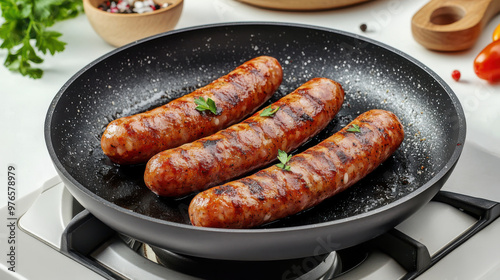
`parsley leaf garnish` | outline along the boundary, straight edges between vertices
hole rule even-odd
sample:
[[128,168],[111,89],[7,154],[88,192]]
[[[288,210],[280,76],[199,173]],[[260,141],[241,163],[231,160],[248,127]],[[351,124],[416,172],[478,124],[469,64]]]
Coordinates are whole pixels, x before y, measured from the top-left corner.
[[279,106],[273,109],[270,104],[269,107],[265,108],[260,114],[260,116],[264,117],[268,117],[273,115],[278,111],[280,107]]
[[350,125],[352,126],[350,127],[345,131],[352,132],[356,132],[354,133],[361,132],[360,129],[360,127],[356,124],[352,124],[354,125]]
[[277,155],[278,160],[282,163],[276,164],[277,167],[281,168],[286,171],[290,171],[290,166],[286,165],[289,161],[291,159],[292,155],[287,155],[286,151],[278,150],[278,157]]
[[18,72],[24,76],[28,76],[34,79],[42,78],[43,70],[32,66],[32,64],[39,64],[44,61],[40,54],[46,55],[47,52],[53,55],[58,52],[62,52],[65,48],[66,43],[59,40],[60,32],[46,30],[57,22],[76,17],[83,11],[82,0],[0,0],[1,14],[5,21],[0,27],[0,39],[2,42],[0,47],[8,51],[4,64],[8,69],[14,72]]
[[215,102],[211,99],[209,98],[208,97],[206,101],[203,97],[199,97],[199,98],[194,100],[195,104],[199,105],[195,108],[199,111],[203,111],[208,110],[215,114],[217,113],[217,108]]

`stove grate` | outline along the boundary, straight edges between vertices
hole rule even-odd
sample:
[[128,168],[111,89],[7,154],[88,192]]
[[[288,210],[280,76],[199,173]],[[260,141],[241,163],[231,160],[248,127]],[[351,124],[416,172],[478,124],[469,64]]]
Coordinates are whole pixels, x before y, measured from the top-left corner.
[[[402,279],[414,279],[420,275],[448,254],[491,223],[500,216],[500,203],[488,200],[450,192],[440,191],[432,200],[434,201],[448,204],[477,219],[475,224],[431,257],[426,246],[398,230],[394,229],[366,243],[355,246],[356,248],[377,249],[387,254],[401,265],[408,272]],[[125,279],[117,272],[105,268],[89,255],[118,234],[92,215],[87,209],[75,216],[62,235],[61,250],[66,255],[96,272],[107,279]],[[339,251],[341,261],[343,252],[349,249],[349,248]]]

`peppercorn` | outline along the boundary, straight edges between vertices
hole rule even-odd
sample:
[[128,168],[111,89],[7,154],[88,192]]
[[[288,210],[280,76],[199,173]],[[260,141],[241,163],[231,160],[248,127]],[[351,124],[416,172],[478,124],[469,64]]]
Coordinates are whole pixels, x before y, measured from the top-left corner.
[[367,30],[367,24],[364,23],[360,25],[360,29],[363,33],[364,32]]

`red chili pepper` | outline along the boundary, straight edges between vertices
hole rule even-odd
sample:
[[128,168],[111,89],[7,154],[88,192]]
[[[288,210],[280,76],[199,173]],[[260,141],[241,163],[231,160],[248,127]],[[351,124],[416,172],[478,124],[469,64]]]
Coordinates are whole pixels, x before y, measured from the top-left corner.
[[474,61],[474,70],[476,74],[479,78],[487,80],[491,82],[495,82],[500,81],[500,39],[491,43],[482,50],[478,55]]

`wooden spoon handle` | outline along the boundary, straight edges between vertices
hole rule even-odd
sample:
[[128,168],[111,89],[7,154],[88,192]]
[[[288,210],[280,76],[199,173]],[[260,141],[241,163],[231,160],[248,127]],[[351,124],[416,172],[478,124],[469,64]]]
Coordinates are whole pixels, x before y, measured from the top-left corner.
[[428,49],[442,51],[456,51],[468,49],[473,46],[480,34],[485,24],[500,11],[500,0],[431,0],[414,15],[412,19],[412,32],[414,39]]

